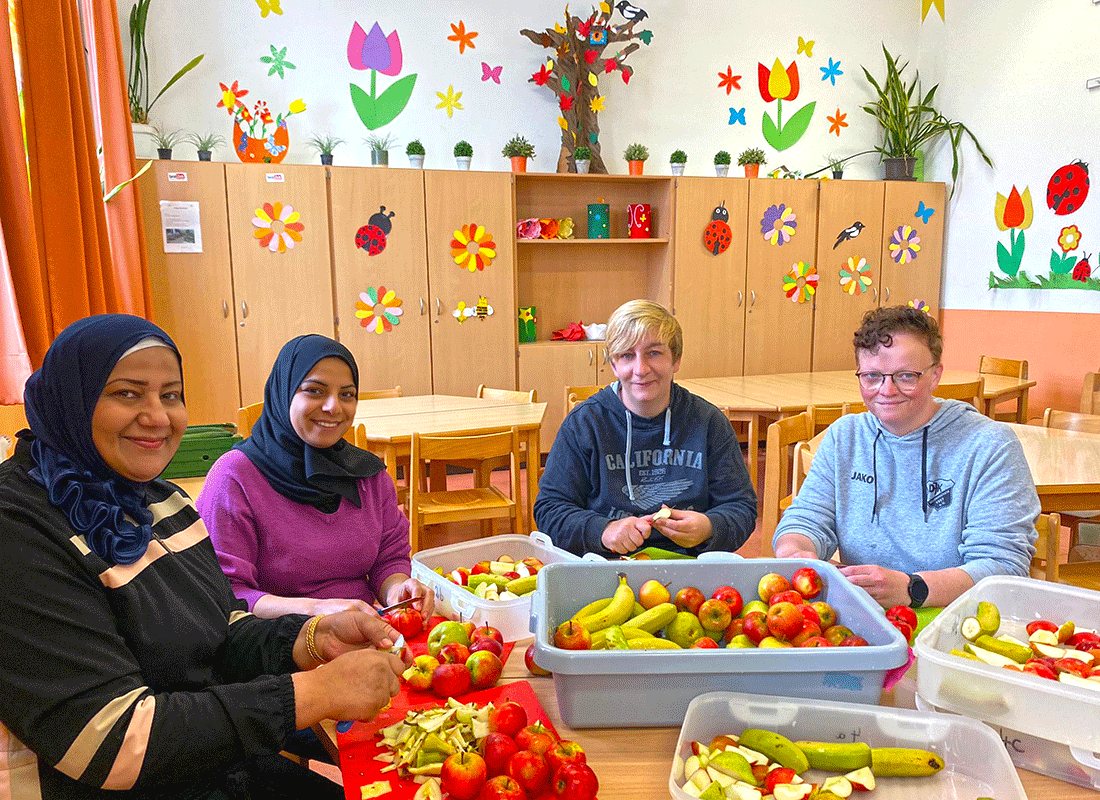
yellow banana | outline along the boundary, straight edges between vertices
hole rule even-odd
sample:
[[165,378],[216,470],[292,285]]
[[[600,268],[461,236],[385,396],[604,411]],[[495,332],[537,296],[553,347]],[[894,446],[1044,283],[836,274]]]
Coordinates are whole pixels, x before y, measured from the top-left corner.
[[641,629],[630,627],[624,624],[622,627],[623,632],[627,640],[641,638],[655,638],[653,634],[647,631]]
[[606,629],[606,635],[605,639],[608,650],[624,650],[629,649],[628,642],[621,627],[617,625],[612,625]]
[[650,633],[655,633],[665,627],[676,615],[677,611],[676,606],[671,603],[661,603],[641,614],[622,622],[623,627],[637,628]]
[[679,645],[669,640],[657,638],[644,638],[628,639],[627,642],[631,650],[646,650],[669,649],[682,649]]
[[809,769],[810,765],[806,754],[790,740],[778,733],[759,729],[745,729],[739,737],[739,745],[760,753],[781,766],[792,769],[799,775]]
[[945,767],[942,758],[930,751],[912,748],[871,748],[871,769],[876,777],[921,777],[933,775]]
[[605,609],[611,603],[612,597],[605,597],[592,602],[583,607],[572,616],[572,619],[577,620],[584,616],[589,616]]
[[602,630],[613,625],[621,625],[630,618],[635,598],[634,593],[628,584],[625,573],[619,573],[619,585],[607,606],[600,611],[589,615],[578,617],[577,621],[591,633]]
[[843,743],[808,741],[797,741],[793,743],[806,755],[810,768],[836,772],[848,772],[871,765],[871,747],[865,743]]
[[646,611],[645,607],[643,606],[636,600],[633,605],[633,609],[631,613],[631,617],[635,617],[640,615]]
[[[608,644],[607,639],[608,633],[615,625],[591,634],[592,637],[591,650],[603,650],[608,649]],[[625,626],[620,626],[626,640],[641,638],[654,638],[652,634],[642,630]]]

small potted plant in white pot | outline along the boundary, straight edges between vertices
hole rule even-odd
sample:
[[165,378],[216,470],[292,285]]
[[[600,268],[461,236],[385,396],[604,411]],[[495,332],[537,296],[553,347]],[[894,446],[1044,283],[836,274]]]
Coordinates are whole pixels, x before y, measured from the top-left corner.
[[624,152],[624,158],[628,163],[628,171],[630,175],[643,175],[644,163],[649,157],[649,152],[647,147],[639,143],[633,143],[628,145]]
[[512,173],[526,173],[527,159],[535,157],[535,148],[525,137],[517,134],[507,141],[502,149],[502,156],[510,158]]
[[763,150],[759,148],[747,148],[740,153],[738,157],[738,164],[744,167],[746,178],[758,178],[760,166],[766,163],[765,155]]
[[164,131],[158,127],[154,126],[153,130],[152,139],[157,150],[159,159],[166,160],[172,160],[172,149],[184,139],[184,135],[180,130],[168,131]]
[[731,160],[731,156],[729,152],[724,150],[719,150],[714,156],[713,161],[717,177],[723,177],[727,176],[729,167]]
[[368,145],[370,149],[371,159],[371,164],[378,166],[388,166],[388,150],[396,144],[396,138],[389,134],[384,136],[377,134],[372,134],[364,139],[364,143]]
[[458,169],[463,170],[469,170],[471,165],[473,150],[472,146],[467,140],[461,140],[455,144],[453,151]]
[[677,176],[683,175],[687,159],[687,155],[685,151],[677,148],[670,156],[670,167],[672,175]]
[[415,168],[423,168],[425,156],[425,149],[419,139],[414,139],[407,144],[406,149],[406,155],[409,157],[410,167]]
[[338,146],[345,143],[344,140],[332,135],[324,134],[326,135],[315,135],[306,141],[306,145],[319,153],[321,165],[331,165],[333,162],[333,151]]
[[186,137],[186,141],[195,146],[199,161],[211,162],[212,151],[217,147],[226,143],[224,137],[219,134],[209,133],[202,135],[191,133]]
[[589,147],[582,145],[574,148],[574,159],[576,167],[577,174],[584,174],[589,172],[591,160],[591,151]]

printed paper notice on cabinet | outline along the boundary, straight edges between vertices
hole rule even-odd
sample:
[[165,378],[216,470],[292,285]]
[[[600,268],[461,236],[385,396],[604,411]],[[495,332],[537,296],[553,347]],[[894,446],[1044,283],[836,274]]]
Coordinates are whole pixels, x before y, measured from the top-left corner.
[[202,242],[199,203],[194,201],[162,201],[160,203],[163,249],[165,253],[203,253]]

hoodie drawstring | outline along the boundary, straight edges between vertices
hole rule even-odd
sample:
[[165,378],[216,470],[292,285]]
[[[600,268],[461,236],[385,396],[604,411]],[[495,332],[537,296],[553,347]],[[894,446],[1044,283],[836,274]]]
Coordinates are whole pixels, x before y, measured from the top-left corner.
[[877,473],[877,443],[878,439],[882,434],[882,430],[878,429],[872,445],[872,461],[874,501],[873,502],[871,522],[873,523],[877,515],[877,490],[878,486]]
[[632,445],[632,426],[631,413],[629,409],[625,409],[626,419],[626,440],[624,457],[625,463],[625,474],[629,500],[634,501],[633,487],[631,479],[630,460]]
[[664,436],[663,445],[667,448],[670,444],[670,431],[671,409],[671,402],[667,409],[666,407]]
[[925,523],[928,519],[927,480],[927,443],[929,427],[925,426],[923,430],[922,445],[922,471],[921,475],[922,497],[922,510]]

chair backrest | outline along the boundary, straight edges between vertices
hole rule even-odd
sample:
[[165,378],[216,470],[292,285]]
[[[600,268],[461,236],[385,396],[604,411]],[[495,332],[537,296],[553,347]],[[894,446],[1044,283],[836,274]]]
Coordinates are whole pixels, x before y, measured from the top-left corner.
[[477,390],[477,397],[485,399],[508,400],[519,402],[524,402],[533,403],[537,402],[537,392],[534,388],[528,391],[522,391],[491,388],[481,384]]
[[1084,378],[1080,408],[1080,413],[1096,414],[1100,414],[1100,372],[1089,372]]
[[1063,411],[1048,408],[1044,411],[1043,420],[1043,427],[1088,433],[1100,434],[1100,415]]
[[788,493],[787,489],[792,462],[787,453],[787,448],[801,441],[807,441],[814,436],[809,413],[802,413],[779,420],[768,427],[767,434],[763,512],[760,556],[772,556],[771,539],[780,518],[780,503]]
[[595,385],[593,386],[565,386],[565,410],[567,414],[577,405],[595,394],[602,388],[602,386]]
[[796,495],[809,472],[816,452],[824,436],[824,430],[808,441],[796,443],[793,458],[792,482],[790,495],[792,498]]
[[1058,582],[1060,563],[1060,556],[1059,551],[1061,522],[1060,515],[1056,513],[1050,514],[1041,514],[1037,517],[1035,525],[1037,533],[1036,550],[1031,562],[1030,577]]
[[1028,360],[1017,360],[992,357],[984,355],[980,357],[979,373],[984,374],[1014,377],[1024,379],[1028,378]]
[[263,402],[258,402],[238,409],[237,420],[237,431],[239,435],[247,438],[250,434],[251,429],[258,420],[262,412],[263,406]]
[[984,377],[974,381],[951,384],[940,384],[933,393],[935,397],[943,399],[953,399],[962,400],[969,403],[979,410],[983,411]]
[[387,398],[398,398],[402,396],[401,390],[401,386],[399,385],[390,388],[359,391],[358,400],[382,399]]
[[846,402],[838,405],[809,405],[806,410],[810,417],[811,424],[815,433],[819,433],[842,416],[851,413],[861,413],[867,410],[863,403]]

